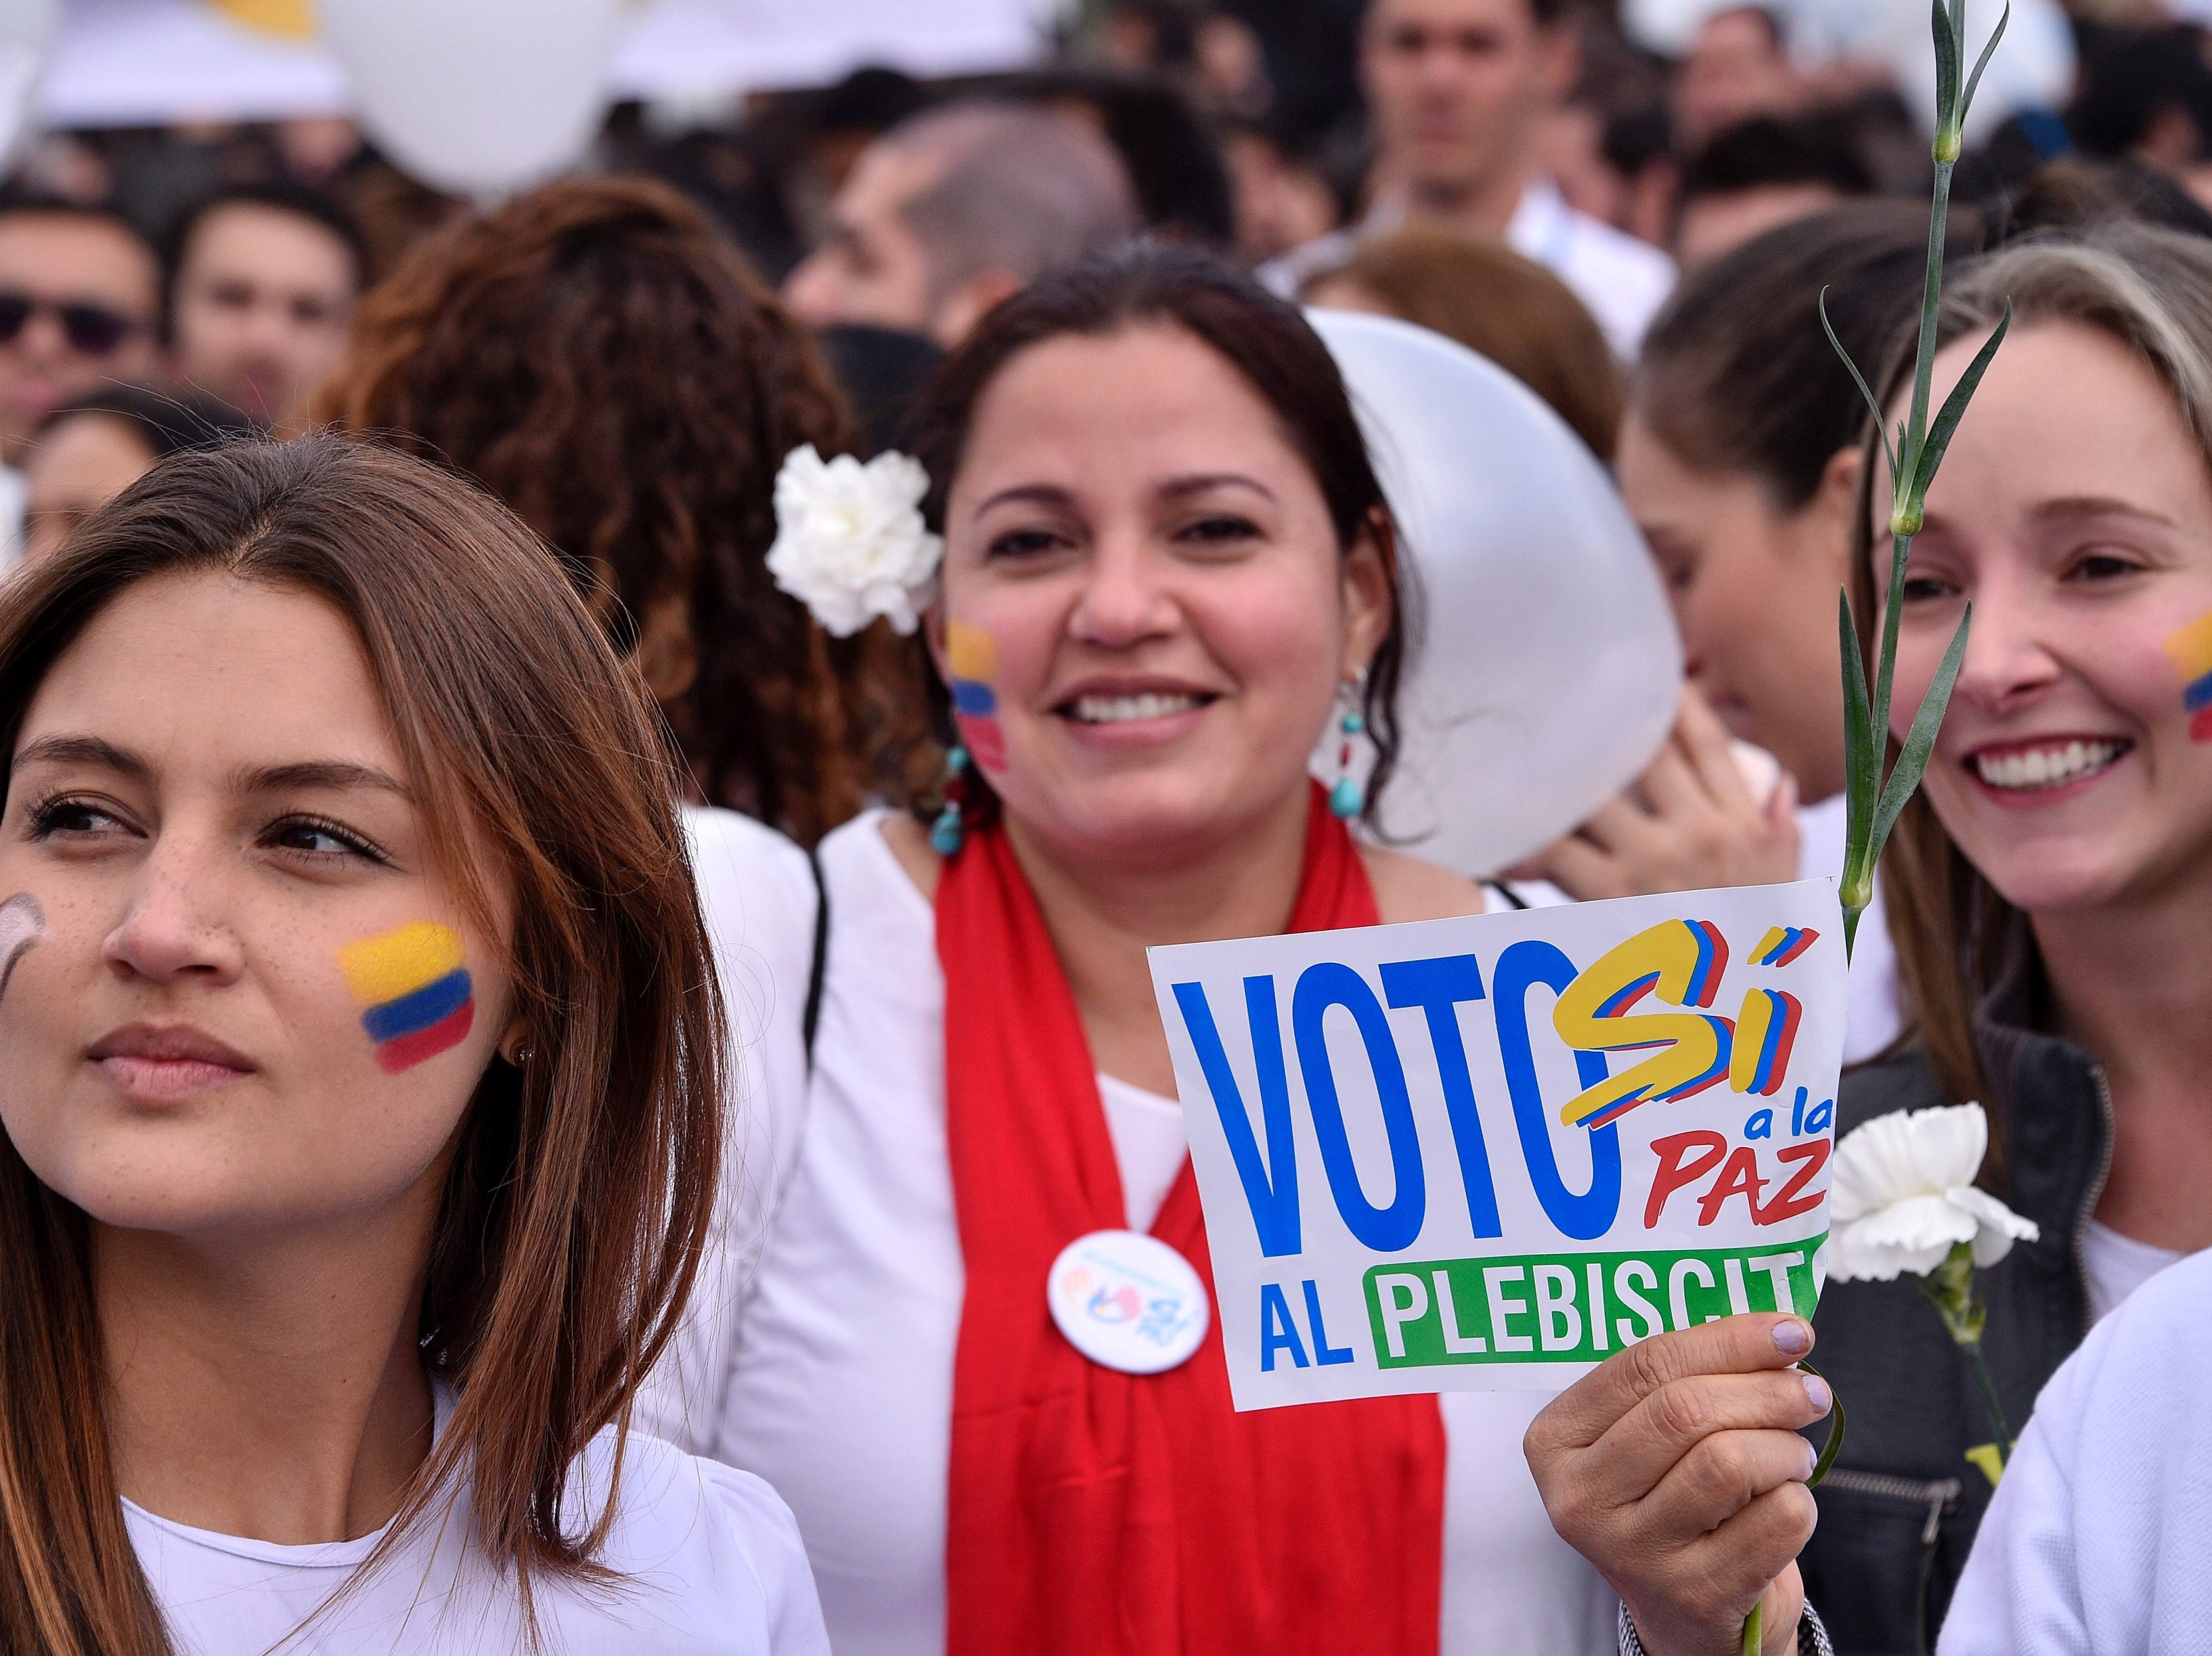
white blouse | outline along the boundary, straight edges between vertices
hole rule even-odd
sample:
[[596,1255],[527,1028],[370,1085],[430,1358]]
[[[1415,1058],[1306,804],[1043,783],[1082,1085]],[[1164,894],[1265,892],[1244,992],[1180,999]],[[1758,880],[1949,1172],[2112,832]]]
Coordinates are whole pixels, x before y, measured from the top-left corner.
[[[694,1457],[632,1432],[623,1468],[619,1511],[600,1561],[625,1579],[616,1586],[540,1580],[532,1589],[544,1649],[575,1656],[827,1656],[830,1648],[799,1536],[788,1508],[760,1478]],[[316,1617],[382,1539],[382,1532],[328,1544],[285,1545],[199,1531],[125,1502],[126,1526],[152,1593],[182,1656],[234,1656],[270,1649]],[[492,1573],[465,1544],[471,1506],[465,1492],[411,1532],[403,1545],[283,1649],[319,1656],[444,1656],[524,1649],[518,1602],[507,1576]],[[611,1428],[593,1439],[571,1473],[572,1520],[600,1510],[615,1453]]]
[[[964,1281],[945,1131],[942,983],[932,908],[890,852],[877,811],[841,828],[819,846],[831,913],[823,1002],[796,1155],[764,1203],[774,1209],[769,1243],[757,1273],[725,1272],[722,1293],[688,1321],[678,1362],[665,1366],[644,1416],[662,1436],[769,1478],[797,1513],[838,1656],[934,1656],[944,1649],[945,1522],[953,1369]],[[1441,1399],[1448,1442],[1442,1648],[1449,1656],[1492,1651],[1536,1656],[1611,1650],[1618,1604],[1598,1574],[1552,1531],[1520,1449],[1522,1435],[1546,1398],[1528,1393],[1448,1393]],[[1178,1106],[1111,1080],[1101,1089],[1134,1228],[1147,1228],[1186,1154]],[[777,998],[796,1016],[799,986]]]

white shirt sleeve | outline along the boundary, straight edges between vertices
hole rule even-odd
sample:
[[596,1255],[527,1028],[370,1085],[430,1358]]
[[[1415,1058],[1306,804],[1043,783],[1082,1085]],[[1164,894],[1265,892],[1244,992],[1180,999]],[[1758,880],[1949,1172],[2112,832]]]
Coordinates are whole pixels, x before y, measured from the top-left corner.
[[722,810],[686,809],[684,817],[731,1033],[731,1095],[725,1125],[724,1163],[712,1233],[678,1338],[639,1394],[638,1429],[696,1454],[711,1456],[733,1359],[738,1315],[805,1129],[807,1065],[801,1028],[818,911],[818,890],[805,854],[783,836],[750,819]]
[[2212,1252],[2197,1255],[2154,1277],[2095,1329],[2044,1388],[1984,1522],[1942,1629],[1939,1656],[2133,1656],[2212,1647]]

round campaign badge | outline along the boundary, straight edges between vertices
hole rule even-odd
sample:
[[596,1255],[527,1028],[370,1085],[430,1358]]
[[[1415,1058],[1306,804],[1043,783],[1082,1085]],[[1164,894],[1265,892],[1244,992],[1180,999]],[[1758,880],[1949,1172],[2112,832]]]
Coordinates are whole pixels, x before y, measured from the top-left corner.
[[1177,1367],[1197,1351],[1207,1330],[1211,1308],[1206,1289],[1193,1267],[1176,1249],[1153,1237],[1126,1229],[1102,1229],[1078,1238],[1060,1253],[1048,1275],[1048,1301],[1054,1323],[1075,1349],[1095,1363],[1127,1374],[1155,1374]]

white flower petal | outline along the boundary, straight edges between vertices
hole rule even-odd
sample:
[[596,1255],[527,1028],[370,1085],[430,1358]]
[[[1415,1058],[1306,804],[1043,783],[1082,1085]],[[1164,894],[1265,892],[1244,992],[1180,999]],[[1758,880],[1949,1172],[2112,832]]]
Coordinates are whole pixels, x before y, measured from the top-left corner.
[[1842,1139],[1834,1156],[1831,1209],[1837,1220],[1848,1221],[1871,1213],[1907,1197],[1934,1194],[1972,1182],[1988,1143],[1986,1119],[1978,1103],[1887,1114],[1863,1124]]
[[2011,1211],[2003,1203],[1976,1187],[1964,1186],[1948,1192],[1948,1199],[1978,1220],[1978,1231],[1973,1240],[1973,1259],[1978,1268],[1990,1266],[2007,1256],[2014,1240],[2039,1240],[2040,1227]]
[[779,588],[804,602],[826,631],[847,637],[883,616],[902,633],[911,634],[933,596],[944,543],[927,529],[919,508],[930,484],[926,470],[908,457],[889,451],[864,464],[847,454],[825,461],[809,444],[788,454],[776,480],[774,494],[779,532],[765,561]]

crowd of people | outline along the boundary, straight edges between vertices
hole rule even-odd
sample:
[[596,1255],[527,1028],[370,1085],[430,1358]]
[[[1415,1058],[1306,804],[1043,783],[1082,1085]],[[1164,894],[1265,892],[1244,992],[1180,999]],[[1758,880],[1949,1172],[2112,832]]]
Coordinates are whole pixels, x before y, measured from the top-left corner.
[[[77,1656],[535,1649],[1225,1656],[1233,1652],[1734,1653],[1756,1606],[1767,1653],[2178,1653],[2212,1637],[2212,1455],[2197,1359],[2212,1294],[2212,36],[2148,3],[2080,7],[2078,89],[2063,108],[2015,107],[1969,155],[1931,257],[1925,142],[1898,86],[1861,63],[1808,58],[1789,8],[1712,6],[1663,58],[1593,0],[1122,0],[1091,6],[1049,66],[933,85],[877,69],[682,133],[618,111],[586,169],[486,207],[409,181],[343,123],[46,136],[0,196],[0,1644]],[[1235,1413],[1219,1343],[1156,1375],[1091,1362],[1046,1316],[1045,1273],[1079,1234],[1138,1230],[1207,1271],[1207,1240],[1146,949],[1839,872],[1847,768],[1837,592],[1868,651],[1894,604],[1899,740],[1970,605],[1973,626],[1923,792],[1904,809],[1853,961],[1838,1132],[1901,1108],[1978,1101],[1990,1120],[1983,1183],[2038,1230],[1984,1275],[1989,1385],[2022,1436],[2000,1481],[1976,1374],[1911,1281],[1830,1283],[1814,1317],[1749,1313],[1642,1341],[1561,1394],[1463,1392]],[[1604,464],[1668,593],[1688,681],[1662,750],[1575,830],[1512,868],[1443,869],[1364,833],[1403,766],[1407,676],[1454,621],[1424,604],[1381,464],[1309,306],[1389,315],[1502,366]],[[1930,337],[1938,399],[2009,317],[1894,592],[1881,426],[1904,412],[1929,264],[1947,281]],[[831,604],[780,566],[807,467],[863,463],[882,500],[866,597]],[[1817,1493],[1806,1484],[1838,1398],[1850,1430]],[[1330,790],[1312,756],[1339,740],[1360,762]]]

